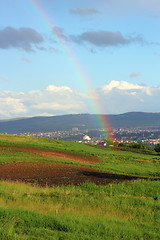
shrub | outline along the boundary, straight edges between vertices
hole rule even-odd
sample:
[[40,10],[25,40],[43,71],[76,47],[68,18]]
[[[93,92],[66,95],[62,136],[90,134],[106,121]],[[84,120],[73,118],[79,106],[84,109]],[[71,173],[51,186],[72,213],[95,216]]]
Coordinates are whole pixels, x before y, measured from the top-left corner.
[[157,153],[160,153],[160,144],[157,144],[154,149]]

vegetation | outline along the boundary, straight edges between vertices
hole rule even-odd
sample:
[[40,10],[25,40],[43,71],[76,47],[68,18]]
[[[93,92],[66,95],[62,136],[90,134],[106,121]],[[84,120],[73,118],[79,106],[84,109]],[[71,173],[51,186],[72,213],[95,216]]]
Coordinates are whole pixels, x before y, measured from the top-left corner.
[[[159,239],[160,233],[159,229],[160,219],[160,198],[159,167],[160,157],[158,153],[146,154],[127,151],[117,151],[111,148],[99,148],[76,143],[24,137],[0,135],[0,143],[1,149],[0,156],[0,164],[6,164],[22,162],[53,162],[64,163],[68,165],[81,166],[86,166],[92,168],[95,172],[100,171],[104,174],[114,174],[120,176],[136,176],[135,180],[129,180],[121,182],[116,180],[108,185],[97,185],[91,182],[85,182],[78,185],[43,187],[33,184],[18,182],[20,181],[13,182],[1,180],[0,183],[0,239],[5,240],[52,240],[64,239],[75,240],[122,240],[155,240]],[[99,164],[88,164],[84,162],[68,161],[61,158],[57,158],[28,151],[24,152],[21,148],[31,148],[42,149],[81,155],[87,158],[97,158],[103,163]],[[12,147],[16,147],[16,150]]]
[[121,149],[127,149],[133,152],[133,151],[135,152],[139,152],[151,154],[155,154],[155,148],[152,146],[143,145],[142,143],[136,143],[133,142],[129,143],[118,143],[117,146]]
[[[159,164],[160,156],[155,152],[152,154],[147,154],[127,151],[115,150],[111,148],[103,148],[93,147],[88,145],[71,142],[65,141],[60,141],[48,139],[40,138],[27,137],[23,136],[0,135],[0,146],[3,146],[0,153],[0,163],[10,162],[25,161],[41,161],[60,162],[68,164],[73,163],[71,164],[87,166],[85,163],[77,163],[72,161],[70,162],[63,159],[58,159],[56,158],[28,152],[20,152],[20,150],[16,152],[12,150],[13,146],[20,147],[40,149],[50,150],[58,152],[70,153],[74,155],[81,155],[87,158],[91,157],[99,158],[102,164],[97,165],[91,164],[93,165],[88,164],[91,168],[102,170],[105,172],[115,173],[128,175],[130,176],[134,176],[150,178],[154,178],[159,175]],[[5,148],[5,146],[9,146],[12,148]]]
[[91,183],[85,183],[78,186],[74,186],[46,188],[41,188],[37,186],[32,186],[20,183],[13,183],[1,182],[0,188],[1,190],[1,201],[0,216],[1,220],[0,233],[1,239],[55,239],[66,238],[75,240],[103,239],[127,239],[153,239],[157,240],[159,237],[159,201],[158,197],[159,191],[159,187],[158,182],[150,181],[138,181],[130,183],[116,184],[104,186],[97,186]]
[[156,149],[154,150],[158,153],[160,153],[160,144],[157,144],[154,149]]

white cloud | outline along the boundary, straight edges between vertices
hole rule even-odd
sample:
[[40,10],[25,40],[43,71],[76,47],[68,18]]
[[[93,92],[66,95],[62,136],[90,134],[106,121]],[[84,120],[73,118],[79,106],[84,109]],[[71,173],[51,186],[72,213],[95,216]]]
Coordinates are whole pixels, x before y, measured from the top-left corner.
[[19,99],[11,97],[3,96],[5,97],[0,97],[0,117],[4,118],[8,118],[18,116],[22,116],[26,113],[27,109],[26,108],[21,101],[21,99]]
[[[116,114],[126,112],[134,111],[157,112],[159,111],[160,93],[160,87],[152,87],[141,85],[129,83],[125,81],[117,81],[113,80],[115,81],[111,81],[104,86],[97,90],[91,91],[88,95],[81,92],[74,91],[74,90],[67,86],[61,86],[49,85],[44,89],[31,91],[26,93],[24,92],[0,91],[0,119],[23,117],[40,116],[84,113],[86,112],[93,113],[91,109],[95,109],[94,113],[109,113]],[[100,107],[102,110],[99,112]]]
[[156,112],[160,111],[159,110],[158,104],[160,101],[160,87],[152,87],[144,86],[136,84],[132,84],[124,81],[111,81],[100,89],[98,93],[99,97],[99,101],[101,102],[102,108],[106,110],[107,113],[118,113],[134,111]]
[[50,85],[45,89],[48,91],[54,92],[58,92],[67,91],[72,92],[71,88],[70,88],[66,86],[58,87],[54,85]]
[[76,113],[87,112],[88,110],[86,101],[86,97],[82,93],[74,91],[70,88],[66,86],[62,86],[60,87],[52,85],[49,85],[46,89],[29,91],[28,93],[22,92],[18,92],[6,91],[0,92],[0,118],[6,119],[4,118],[26,117],[35,116],[54,115]]
[[143,87],[139,85],[134,85],[136,84],[129,83],[125,81],[116,81],[114,80],[110,82],[106,85],[102,87],[102,89],[104,92],[108,91],[112,91],[113,89],[126,90],[142,89]]

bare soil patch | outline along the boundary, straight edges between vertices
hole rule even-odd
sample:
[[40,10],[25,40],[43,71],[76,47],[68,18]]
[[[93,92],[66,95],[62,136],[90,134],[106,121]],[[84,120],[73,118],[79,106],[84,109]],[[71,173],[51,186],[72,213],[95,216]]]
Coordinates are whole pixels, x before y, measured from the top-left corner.
[[12,163],[5,163],[0,165],[0,180],[20,181],[38,184],[42,186],[49,185],[47,186],[58,185],[71,185],[69,184],[77,185],[83,182],[88,181],[93,182],[99,185],[105,185],[111,183],[115,181],[122,181],[136,179],[135,177],[130,177],[128,176],[109,173],[105,173],[95,169],[88,167],[82,166],[78,166],[71,164],[69,164],[71,160],[81,163],[90,164],[99,164],[101,163],[98,158],[92,157],[86,157],[72,154],[55,152],[48,150],[28,148],[8,146],[0,146],[0,148],[8,148],[11,153],[22,152],[33,153],[37,156],[49,156],[55,158],[59,158],[63,159],[68,160],[68,164],[61,163],[47,162],[36,161],[34,162],[26,162],[20,161]]
[[94,182],[98,185],[105,185],[114,182],[115,180],[120,181],[136,179],[133,177],[131,177],[114,174],[108,173],[104,173],[98,170],[87,167],[71,165],[71,164],[54,163],[42,162],[18,162],[16,163],[10,163],[2,164],[0,168],[0,179],[7,180],[16,181],[20,181],[38,184],[42,186],[49,185],[47,186],[58,185],[68,185],[72,184],[74,185],[78,185],[83,182],[88,181]]
[[8,148],[13,152],[22,152],[38,154],[42,156],[47,156],[56,158],[60,158],[62,159],[75,161],[80,163],[91,164],[100,164],[101,162],[98,158],[94,157],[85,156],[73,154],[67,153],[57,152],[49,150],[40,149],[28,148],[21,147],[5,146],[0,146],[0,148]]
[[151,160],[138,159],[130,159],[133,161],[146,162],[151,162]]

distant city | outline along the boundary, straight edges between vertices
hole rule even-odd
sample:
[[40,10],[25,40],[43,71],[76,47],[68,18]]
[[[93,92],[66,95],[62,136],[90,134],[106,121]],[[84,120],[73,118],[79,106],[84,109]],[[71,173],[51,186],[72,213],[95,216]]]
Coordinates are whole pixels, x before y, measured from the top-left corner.
[[[113,142],[126,143],[141,143],[145,145],[155,145],[160,143],[160,113],[129,112],[129,113],[120,114],[116,115],[107,115],[85,114],[73,114],[56,116],[40,117],[36,117],[23,119],[0,121],[0,133],[19,135],[31,136],[35,137],[69,141],[82,142],[92,144],[97,144],[102,143],[105,138],[108,138],[108,133]],[[113,126],[105,130],[98,124],[97,119],[103,119],[103,121],[111,123],[106,126]],[[103,126],[105,124],[100,124]]]
[[[52,139],[59,140],[71,141],[80,142],[91,144],[97,144],[103,141],[103,139],[107,137],[106,135],[106,131],[103,129],[92,129],[80,130],[77,128],[73,128],[69,131],[64,131],[44,132],[38,132],[40,133],[34,132],[30,132],[14,134],[15,135],[22,135],[35,137]],[[160,128],[154,128],[156,127],[151,128],[147,128],[143,127],[145,128],[124,128],[112,129],[111,133],[113,141],[124,143],[131,143],[129,142],[141,143],[145,145],[155,145],[159,143],[160,143]]]

